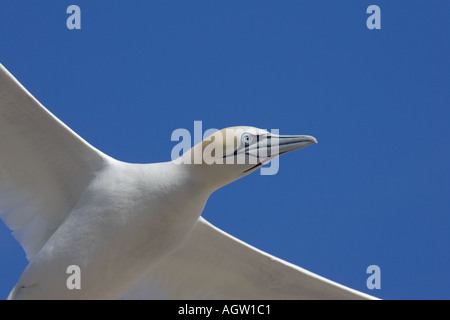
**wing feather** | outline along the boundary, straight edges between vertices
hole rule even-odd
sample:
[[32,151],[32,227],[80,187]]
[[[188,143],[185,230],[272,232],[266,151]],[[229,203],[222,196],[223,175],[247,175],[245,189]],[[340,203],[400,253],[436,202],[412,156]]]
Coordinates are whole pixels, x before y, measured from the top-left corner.
[[164,259],[128,292],[123,298],[128,299],[374,299],[374,297],[343,286],[257,249],[233,237],[200,218],[188,238],[181,247]]
[[71,209],[94,174],[104,166],[107,156],[91,146],[47,110],[0,64],[0,216],[23,247],[29,260],[34,256],[57,228]]

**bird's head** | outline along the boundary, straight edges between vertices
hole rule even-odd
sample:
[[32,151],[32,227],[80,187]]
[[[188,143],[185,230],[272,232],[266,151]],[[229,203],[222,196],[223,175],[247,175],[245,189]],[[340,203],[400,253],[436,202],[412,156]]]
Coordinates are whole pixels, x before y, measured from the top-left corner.
[[314,137],[306,135],[279,135],[271,133],[265,130],[253,127],[241,126],[236,127],[230,127],[217,131],[203,140],[188,151],[178,160],[184,164],[188,164],[195,173],[199,177],[213,189],[217,189],[231,182],[249,174],[255,171],[274,158],[280,155],[317,143],[317,141]]

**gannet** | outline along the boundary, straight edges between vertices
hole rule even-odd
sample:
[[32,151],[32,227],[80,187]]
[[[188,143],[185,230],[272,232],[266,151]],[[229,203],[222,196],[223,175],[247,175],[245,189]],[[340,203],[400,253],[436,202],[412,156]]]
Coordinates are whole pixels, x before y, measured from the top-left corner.
[[[175,161],[147,164],[130,164],[113,159],[90,145],[41,105],[4,67],[0,64],[0,216],[24,249],[29,263],[8,298],[13,299],[372,299],[372,297],[329,280],[257,249],[220,230],[200,216],[210,195],[221,187],[253,172],[276,156],[317,143],[313,136],[274,136],[267,131],[249,127],[237,127],[220,130],[182,155]],[[68,266],[79,266],[81,284],[79,289],[67,287]],[[206,149],[212,162],[203,157],[197,162],[194,155],[205,153]],[[278,139],[277,152],[273,152],[271,143]],[[231,162],[242,155],[249,161]]]

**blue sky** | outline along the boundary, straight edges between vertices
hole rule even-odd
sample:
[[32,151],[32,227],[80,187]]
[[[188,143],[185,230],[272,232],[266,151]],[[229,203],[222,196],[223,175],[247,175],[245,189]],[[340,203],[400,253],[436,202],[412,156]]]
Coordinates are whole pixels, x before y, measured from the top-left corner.
[[[0,3],[0,62],[53,113],[95,147],[119,160],[140,163],[168,161],[175,143],[170,140],[172,131],[178,128],[193,130],[194,121],[202,120],[204,129],[243,125],[279,129],[281,134],[307,134],[316,136],[320,143],[281,157],[279,173],[263,177],[257,172],[225,187],[212,195],[202,216],[220,228],[260,249],[352,288],[386,299],[450,299],[450,293],[450,197],[450,131],[448,123],[450,114],[450,26],[448,1],[260,1],[19,1],[5,0]],[[0,223],[0,297],[6,297],[27,264],[23,251],[4,224]],[[377,264],[381,270],[381,290],[369,290],[366,286],[366,267]],[[71,3],[81,7],[81,30],[68,30],[66,9]],[[366,9],[371,3],[381,7],[381,30],[368,30]]]

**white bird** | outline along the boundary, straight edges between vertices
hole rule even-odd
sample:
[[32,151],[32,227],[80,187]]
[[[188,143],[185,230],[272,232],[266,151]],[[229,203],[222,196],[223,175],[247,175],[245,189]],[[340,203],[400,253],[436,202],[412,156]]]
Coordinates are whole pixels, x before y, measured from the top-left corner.
[[[266,131],[248,127],[239,127],[218,131],[184,154],[176,161],[148,164],[131,164],[118,161],[104,154],[87,143],[46,109],[0,64],[0,215],[24,249],[29,263],[8,298],[13,299],[205,299],[371,299],[372,297],[329,280],[263,252],[233,237],[213,226],[200,216],[210,194],[223,186],[252,172],[277,155],[307,146],[317,141],[311,136],[274,136]],[[81,289],[69,288],[67,268],[72,265],[79,266]],[[213,160],[223,159],[225,164],[209,163],[202,157],[200,163],[188,164],[198,152],[201,156],[208,149]],[[242,155],[248,160],[242,164],[226,162]],[[279,150],[275,154],[270,142],[279,139]],[[259,157],[262,151],[268,152],[267,157]]]

